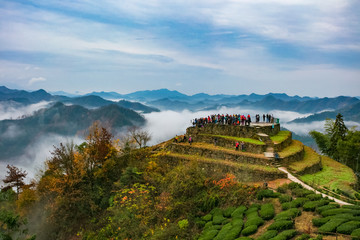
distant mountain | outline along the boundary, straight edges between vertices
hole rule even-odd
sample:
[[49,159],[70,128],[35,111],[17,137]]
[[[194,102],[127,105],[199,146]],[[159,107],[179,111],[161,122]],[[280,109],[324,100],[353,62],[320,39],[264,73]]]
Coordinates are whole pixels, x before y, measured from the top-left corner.
[[34,103],[42,101],[49,101],[54,99],[53,96],[42,89],[36,91],[30,92],[29,92],[22,90],[12,90],[3,86],[1,87],[0,88],[0,100],[4,101],[9,100],[17,101],[25,103],[26,102],[30,103]]
[[75,94],[74,94],[62,91],[56,91],[54,92],[48,92],[51,94],[56,96],[60,96],[73,97],[77,97],[81,95]]
[[322,121],[328,119],[326,118],[335,119],[337,114],[340,113],[343,115],[345,121],[349,121],[360,122],[360,102],[349,106],[332,111],[327,111],[320,113],[311,115],[305,118],[299,118],[292,121],[294,123],[306,123],[314,121]]
[[181,93],[177,91],[171,91],[167,89],[161,89],[157,90],[153,90],[139,91],[132,93],[124,95],[127,99],[132,99],[140,101],[149,101],[161,99],[165,98],[174,99],[186,99],[190,96]]
[[126,108],[123,108],[114,104],[91,110],[85,108],[77,105],[67,106],[59,102],[47,109],[43,109],[38,111],[32,116],[16,120],[6,120],[0,121],[0,152],[0,159],[4,159],[11,158],[22,155],[31,142],[35,142],[37,138],[51,134],[57,134],[65,136],[73,136],[77,134],[83,134],[93,122],[98,120],[106,126],[114,130],[119,129],[123,127],[137,125],[142,125],[145,123],[145,119],[136,112]]
[[127,101],[125,100],[121,100],[117,102],[113,102],[108,100],[106,100],[98,96],[90,95],[86,96],[85,96],[73,98],[69,98],[61,102],[78,105],[88,108],[94,108],[101,107],[114,104],[121,107],[127,108],[144,113],[156,112],[160,111],[156,108],[147,106],[140,103]]
[[109,100],[117,99],[121,99],[125,97],[125,96],[115,92],[107,92],[101,91],[103,92],[93,92],[85,95],[92,95],[101,97],[105,99],[111,99]]

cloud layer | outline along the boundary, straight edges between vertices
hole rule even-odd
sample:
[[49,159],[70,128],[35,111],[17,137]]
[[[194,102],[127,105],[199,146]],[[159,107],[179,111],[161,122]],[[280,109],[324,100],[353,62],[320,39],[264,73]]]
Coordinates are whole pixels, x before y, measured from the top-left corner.
[[72,91],[115,90],[122,93],[143,89],[170,88],[189,93],[205,92],[214,93],[249,93],[286,92],[290,94],[331,96],[340,95],[356,95],[360,88],[359,78],[360,54],[360,31],[358,27],[360,7],[358,1],[350,0],[309,1],[261,0],[248,0],[236,1],[232,0],[168,1],[163,0],[85,1],[15,1],[5,0],[0,5],[0,84],[14,84],[36,89],[40,87],[55,91],[60,90]]

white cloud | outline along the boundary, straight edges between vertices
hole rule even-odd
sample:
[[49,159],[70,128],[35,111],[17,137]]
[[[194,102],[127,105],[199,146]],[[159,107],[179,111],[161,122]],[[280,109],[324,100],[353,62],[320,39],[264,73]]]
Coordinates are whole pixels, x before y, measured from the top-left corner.
[[46,81],[46,78],[42,77],[32,77],[29,81],[29,85],[31,85],[37,82],[41,82]]

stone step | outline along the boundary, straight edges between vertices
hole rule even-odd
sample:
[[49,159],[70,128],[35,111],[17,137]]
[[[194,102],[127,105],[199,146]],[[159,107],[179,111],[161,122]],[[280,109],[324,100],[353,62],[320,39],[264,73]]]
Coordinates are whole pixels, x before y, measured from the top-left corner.
[[264,156],[268,158],[274,158],[274,153],[272,152],[264,152]]

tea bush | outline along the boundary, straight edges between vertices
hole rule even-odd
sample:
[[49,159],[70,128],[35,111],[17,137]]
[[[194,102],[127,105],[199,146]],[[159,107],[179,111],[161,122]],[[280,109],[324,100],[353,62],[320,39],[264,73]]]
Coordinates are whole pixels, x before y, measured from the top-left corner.
[[265,220],[269,220],[273,218],[275,214],[275,212],[273,204],[269,203],[267,204],[262,205],[260,210],[259,213],[260,217]]
[[289,202],[293,199],[292,198],[290,195],[282,194],[284,195],[280,195],[279,198],[279,202],[282,203]]
[[336,231],[339,233],[350,235],[354,230],[360,228],[360,222],[358,221],[348,221],[350,222],[346,222],[337,227]]
[[306,211],[315,211],[316,208],[319,207],[329,204],[329,201],[324,199],[316,201],[313,201],[305,202],[303,206],[303,210]]
[[294,224],[293,221],[285,220],[280,220],[276,221],[268,227],[268,230],[279,230],[279,231],[283,230],[290,229],[292,228]]
[[258,227],[264,224],[264,220],[262,218],[258,217],[255,217],[251,218],[246,221],[244,226],[245,228],[252,225],[256,225]]
[[320,227],[319,228],[319,232],[336,232],[336,228],[342,224],[343,223],[349,220],[341,218],[340,218],[333,218]]
[[321,206],[316,208],[315,211],[321,214],[321,212],[325,211],[326,210],[332,209],[339,208],[339,204],[327,204],[329,205]]
[[245,236],[248,236],[257,232],[258,227],[255,225],[251,225],[247,227],[242,230],[241,234]]
[[301,210],[300,210],[296,208],[292,208],[290,209],[289,209],[280,213],[275,216],[275,220],[281,220],[279,219],[286,220],[284,219],[288,220],[291,220],[295,218],[296,217],[301,215]]
[[296,235],[297,234],[296,230],[290,229],[288,230],[286,230],[278,234],[276,237],[272,238],[272,240],[286,240],[290,239]]
[[269,230],[267,231],[259,237],[258,236],[257,240],[268,240],[276,236],[277,236],[278,232],[277,230]]
[[248,209],[244,206],[239,206],[239,207],[235,209],[231,215],[232,218],[236,218],[235,217],[239,218],[243,218],[243,216],[244,212]]

